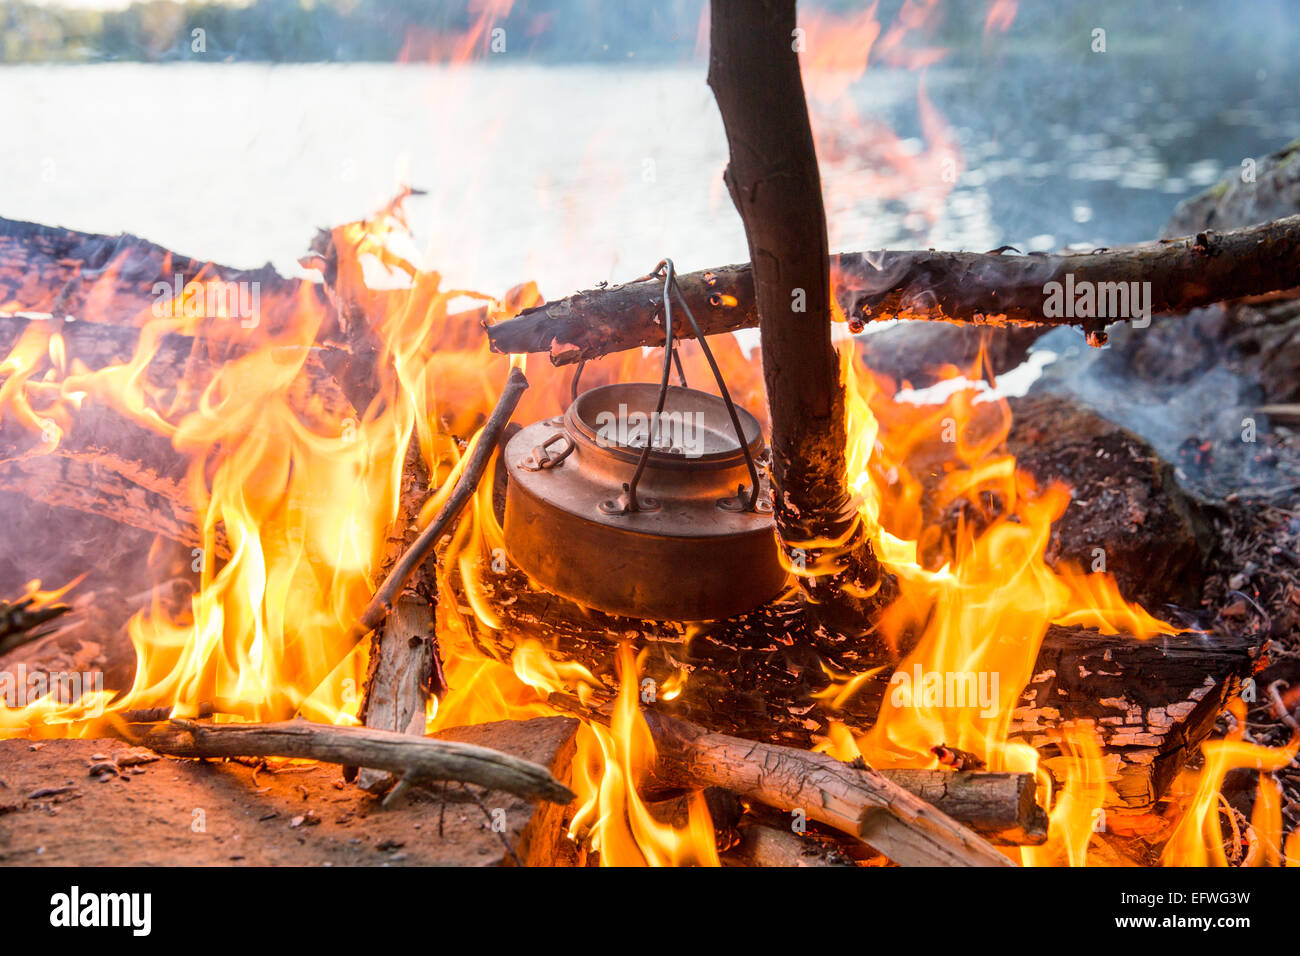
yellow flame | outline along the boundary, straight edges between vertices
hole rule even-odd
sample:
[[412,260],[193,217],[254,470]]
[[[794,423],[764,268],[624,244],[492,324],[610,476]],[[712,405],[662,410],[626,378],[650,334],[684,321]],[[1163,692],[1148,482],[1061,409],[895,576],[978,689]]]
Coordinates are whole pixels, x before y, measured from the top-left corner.
[[1185,775],[1195,780],[1195,791],[1190,805],[1182,816],[1162,853],[1161,862],[1165,866],[1225,867],[1233,864],[1224,846],[1228,839],[1223,822],[1228,820],[1236,850],[1245,852],[1245,835],[1241,833],[1222,793],[1225,777],[1233,770],[1243,768],[1257,770],[1259,786],[1250,828],[1254,844],[1248,858],[1252,865],[1280,865],[1284,855],[1293,861],[1296,845],[1296,830],[1283,842],[1280,794],[1277,783],[1267,776],[1293,763],[1300,745],[1300,737],[1281,747],[1268,747],[1244,741],[1245,709],[1240,700],[1234,700],[1230,708],[1235,716],[1235,727],[1224,739],[1206,742],[1200,747],[1205,760],[1203,768],[1197,773],[1185,771]]

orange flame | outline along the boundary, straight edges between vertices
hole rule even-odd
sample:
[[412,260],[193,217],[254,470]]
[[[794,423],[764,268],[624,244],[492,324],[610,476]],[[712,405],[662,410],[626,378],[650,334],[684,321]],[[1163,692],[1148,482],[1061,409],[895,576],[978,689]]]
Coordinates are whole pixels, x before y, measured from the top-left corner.
[[[1296,862],[1297,831],[1292,831],[1284,845],[1279,786],[1269,775],[1291,764],[1300,749],[1300,737],[1294,738],[1284,747],[1271,748],[1244,741],[1245,707],[1239,699],[1230,706],[1236,725],[1223,740],[1207,741],[1201,748],[1206,763],[1199,773],[1184,772],[1185,776],[1195,779],[1195,791],[1190,805],[1184,813],[1164,849],[1161,860],[1165,866],[1235,866],[1229,859],[1225,843],[1244,853],[1247,865],[1272,866]],[[1221,791],[1228,772],[1239,769],[1255,769],[1259,776],[1259,787],[1248,832],[1243,833]],[[1230,839],[1224,831],[1225,817],[1232,835]]]

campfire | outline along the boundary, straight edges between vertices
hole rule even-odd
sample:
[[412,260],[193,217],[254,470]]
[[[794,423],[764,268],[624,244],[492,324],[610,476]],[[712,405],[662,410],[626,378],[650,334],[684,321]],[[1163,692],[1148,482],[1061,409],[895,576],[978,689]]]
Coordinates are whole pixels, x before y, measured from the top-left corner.
[[[732,148],[726,181],[748,236],[752,263],[681,272],[666,258],[631,280],[550,301],[532,281],[490,296],[416,264],[402,194],[367,218],[319,232],[303,254],[307,279],[198,261],[143,240],[0,219],[0,512],[7,526],[0,573],[0,860],[118,863],[58,829],[62,818],[120,833],[127,800],[198,835],[224,828],[201,852],[217,862],[824,866],[1280,865],[1300,861],[1299,676],[1293,668],[1300,590],[1293,541],[1300,455],[1284,429],[1295,396],[1272,394],[1241,439],[1251,476],[1225,490],[1224,438],[1186,432],[1176,460],[1066,392],[1005,387],[1040,337],[1074,326],[1111,364],[1091,388],[1151,388],[1124,358],[1222,330],[1243,357],[1294,314],[1300,217],[1233,222],[1228,199],[1172,237],[1139,246],[1056,255],[884,251],[831,255],[793,30],[794,3],[771,25],[744,3],[714,0],[709,74]],[[179,862],[180,845],[159,834],[131,863]],[[1261,184],[1289,176],[1285,155],[1260,169]],[[757,327],[762,347],[747,350],[732,332]]]

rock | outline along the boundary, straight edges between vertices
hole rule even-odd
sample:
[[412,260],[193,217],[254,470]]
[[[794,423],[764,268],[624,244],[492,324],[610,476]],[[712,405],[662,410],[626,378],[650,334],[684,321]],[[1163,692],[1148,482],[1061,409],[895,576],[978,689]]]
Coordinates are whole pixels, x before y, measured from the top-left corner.
[[1176,208],[1163,233],[1166,238],[1192,235],[1207,229],[1222,232],[1267,222],[1300,213],[1300,139],[1255,163],[1253,181],[1242,180],[1246,167],[1234,167],[1227,176],[1203,193],[1182,201]]
[[[1292,402],[1300,399],[1300,298],[1280,295],[1240,301],[1227,306],[1213,328],[1202,330],[1182,316],[1164,318],[1170,333],[1165,338],[1191,336],[1211,345],[1215,356],[1228,357],[1237,372],[1260,383],[1266,402]],[[1223,232],[1300,214],[1300,139],[1256,163],[1253,182],[1242,181],[1242,169],[1233,169],[1228,176],[1202,194],[1180,202],[1165,229],[1164,237],[1186,236],[1208,229]],[[1131,330],[1127,337],[1137,343],[1139,336]]]
[[936,322],[904,321],[877,333],[861,336],[857,340],[865,362],[872,370],[890,376],[897,383],[909,382],[914,387],[924,387],[942,379],[941,370],[948,364],[966,372],[974,363],[984,342],[986,358],[994,374],[1000,374],[1022,363],[1034,341],[1047,330],[1034,327],[979,327]]
[[1052,565],[1066,559],[1087,571],[1094,566],[1095,548],[1104,551],[1105,570],[1114,575],[1124,596],[1152,608],[1168,603],[1197,607],[1213,531],[1198,505],[1178,486],[1172,469],[1146,441],[1071,399],[1045,394],[1010,400],[1013,420],[1006,447],[1016,458],[1018,467],[1032,474],[1041,487],[1052,480],[1063,480],[1072,490],[1072,501],[1054,528],[1047,558]]

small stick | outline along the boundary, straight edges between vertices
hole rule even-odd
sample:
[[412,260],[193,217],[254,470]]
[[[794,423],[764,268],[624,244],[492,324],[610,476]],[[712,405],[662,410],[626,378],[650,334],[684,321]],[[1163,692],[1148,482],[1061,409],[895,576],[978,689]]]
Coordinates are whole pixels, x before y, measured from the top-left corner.
[[575,795],[545,768],[529,761],[485,747],[364,728],[328,725],[300,720],[266,724],[207,724],[175,719],[165,723],[139,724],[106,728],[108,734],[165,755],[186,758],[284,757],[380,769],[415,780],[451,780],[474,783],[487,789],[504,791],[529,800],[544,800],[566,805]]
[[[493,822],[492,815],[479,796],[472,791],[465,783],[461,782],[460,786],[473,800],[478,806],[491,826]],[[521,867],[525,865],[509,841],[504,832],[498,831],[493,828],[517,866]]]
[[1281,721],[1294,731],[1300,731],[1300,724],[1291,713],[1292,705],[1289,706],[1286,698],[1296,698],[1294,690],[1284,698],[1282,691],[1288,688],[1283,680],[1275,680],[1269,685],[1268,690],[1272,706],[1271,710],[1272,716]]
[[[151,723],[163,721],[170,719],[174,706],[169,704],[156,707],[126,710],[115,715],[127,723]],[[204,719],[212,717],[216,712],[214,705],[208,702],[201,702],[195,719]]]
[[42,629],[41,625],[62,616],[70,610],[69,605],[55,604],[45,607],[33,607],[36,599],[27,597],[14,602],[0,601],[0,654],[4,654],[20,646],[52,633],[54,629]]
[[512,368],[505,387],[496,406],[482,429],[454,490],[436,517],[397,562],[360,616],[355,634],[357,640],[384,621],[395,599],[412,575],[426,559],[438,541],[449,528],[472,497],[503,432],[529,383],[521,369]]

